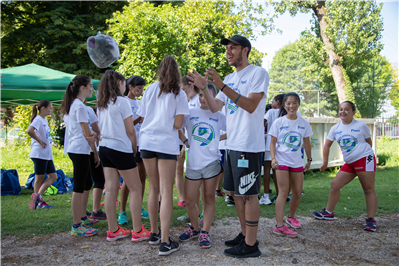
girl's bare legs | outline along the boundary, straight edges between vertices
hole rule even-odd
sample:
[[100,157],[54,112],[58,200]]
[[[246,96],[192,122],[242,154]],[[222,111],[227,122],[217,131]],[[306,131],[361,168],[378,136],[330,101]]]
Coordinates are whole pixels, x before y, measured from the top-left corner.
[[203,229],[204,231],[209,232],[212,223],[214,218],[216,208],[214,192],[216,188],[218,182],[218,178],[214,177],[209,179],[203,180],[202,184],[203,198],[204,212]]
[[180,156],[177,156],[176,169],[176,188],[178,192],[179,201],[183,201],[185,200],[185,196],[184,187],[185,189],[184,182],[184,169],[185,155],[182,159]]
[[104,203],[105,210],[107,214],[108,230],[112,232],[117,232],[118,228],[116,217],[116,203],[117,198],[119,190],[120,183],[119,182],[119,173],[116,168],[104,167],[104,174],[106,182],[106,191]]
[[161,226],[161,241],[168,243],[169,241],[169,233],[171,221],[173,210],[173,189],[175,174],[176,164],[176,160],[160,159],[158,160],[159,178],[159,183],[161,198],[162,198],[160,214]]
[[140,180],[142,185],[142,200],[143,200],[145,189],[146,183],[146,170],[143,162],[137,162],[137,166]]
[[126,185],[125,179],[124,181],[121,188],[120,195],[120,212],[118,213],[126,212],[126,208],[127,202],[129,195],[129,191]]
[[342,187],[343,187],[350,182],[356,177],[356,174],[352,173],[342,172],[344,171],[339,171],[331,183],[331,186],[326,210],[330,211],[328,212],[333,212],[339,200],[340,196],[340,191]]
[[[190,180],[186,179],[185,182],[185,190],[186,196],[185,194],[187,214],[190,218],[191,226],[196,230],[198,230],[199,226],[198,215],[199,217],[199,207],[197,204],[197,199],[198,201],[200,195],[199,191],[202,181],[203,180]],[[214,198],[214,193],[213,196]]]
[[289,171],[280,170],[276,170],[278,186],[279,188],[279,193],[276,202],[276,207],[275,205],[276,213],[276,220],[277,226],[280,226],[284,224],[283,218],[284,214],[284,210],[287,196],[288,196],[290,189],[289,175]]
[[357,173],[360,182],[364,191],[365,196],[366,198],[367,212],[368,218],[372,218],[374,219],[376,212],[378,204],[378,199],[375,190],[374,186],[375,184],[375,172],[360,172],[358,173]]
[[57,174],[55,173],[50,173],[52,174],[48,174],[48,178],[43,182],[45,175],[35,175],[34,192],[39,194],[43,196],[44,192],[57,180]]
[[93,211],[96,212],[100,210],[100,206],[102,194],[103,189],[98,188],[94,188],[93,191],[92,195],[93,199]]
[[158,158],[152,158],[150,159],[143,159],[144,164],[146,169],[150,185],[150,189],[148,199],[148,210],[151,227],[151,232],[158,235],[158,214],[160,194],[160,184],[159,179],[158,162]]
[[292,195],[290,203],[289,217],[294,217],[300,202],[301,192],[303,185],[303,172],[289,172],[290,178],[291,187]]
[[133,225],[133,230],[136,232],[140,232],[142,227],[141,220],[142,198],[142,188],[141,183],[138,172],[137,167],[136,168],[125,170],[119,170],[119,174],[120,173],[129,191],[130,196],[129,205],[132,217]]

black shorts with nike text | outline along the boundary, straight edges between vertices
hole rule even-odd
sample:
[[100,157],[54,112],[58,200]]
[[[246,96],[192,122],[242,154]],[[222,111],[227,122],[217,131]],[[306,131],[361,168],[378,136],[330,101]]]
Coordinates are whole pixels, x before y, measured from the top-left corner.
[[[260,191],[260,179],[262,163],[262,156],[263,152],[256,153],[246,152],[242,152],[230,150],[226,150],[225,158],[224,189],[229,192],[234,192],[236,196],[252,196],[259,195]],[[248,160],[248,167],[238,167],[238,159],[243,159]]]

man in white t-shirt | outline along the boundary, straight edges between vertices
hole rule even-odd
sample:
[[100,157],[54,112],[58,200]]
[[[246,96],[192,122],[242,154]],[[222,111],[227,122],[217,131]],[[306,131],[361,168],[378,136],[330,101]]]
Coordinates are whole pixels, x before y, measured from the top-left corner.
[[241,226],[241,231],[236,238],[225,242],[226,246],[233,247],[223,251],[226,255],[239,258],[260,256],[260,252],[256,238],[260,213],[260,207],[258,198],[260,186],[260,180],[262,161],[262,155],[264,151],[264,129],[263,118],[266,103],[265,99],[269,82],[269,76],[266,70],[261,67],[249,64],[248,58],[252,45],[246,37],[236,35],[229,39],[222,39],[221,44],[226,46],[226,55],[229,65],[236,67],[236,72],[228,74],[223,82],[215,69],[209,68],[203,78],[197,71],[188,74],[195,85],[202,89],[206,88],[206,82],[213,83],[220,92],[214,99],[209,92],[205,91],[205,97],[211,112],[218,112],[225,104],[226,112],[227,141],[226,145],[227,153],[225,159],[225,172],[224,189],[229,192],[234,192],[235,203]]

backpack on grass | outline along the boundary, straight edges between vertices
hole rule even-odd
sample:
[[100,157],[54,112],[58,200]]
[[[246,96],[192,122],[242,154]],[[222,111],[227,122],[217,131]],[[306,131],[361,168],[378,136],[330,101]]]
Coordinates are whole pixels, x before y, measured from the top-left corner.
[[11,170],[7,170],[1,169],[1,196],[8,195],[19,195],[21,192],[21,188],[18,175],[17,170],[13,169]]

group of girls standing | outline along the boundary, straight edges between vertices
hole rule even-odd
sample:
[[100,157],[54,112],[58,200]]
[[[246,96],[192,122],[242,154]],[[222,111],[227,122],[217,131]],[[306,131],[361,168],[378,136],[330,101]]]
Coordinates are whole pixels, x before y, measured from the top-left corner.
[[[179,238],[184,241],[199,235],[201,247],[210,247],[209,231],[215,211],[214,195],[218,180],[213,178],[219,175],[221,171],[217,146],[219,135],[213,151],[198,150],[193,140],[210,142],[195,135],[190,115],[209,121],[226,121],[222,113],[211,114],[204,98],[200,91],[196,110],[190,111],[186,94],[181,88],[181,78],[178,65],[173,56],[165,56],[158,69],[158,81],[148,86],[141,102],[135,99],[142,94],[145,80],[135,75],[129,79],[127,84],[124,76],[114,70],[107,70],[102,77],[97,94],[97,118],[93,110],[85,105],[85,99],[93,95],[93,84],[90,78],[84,75],[77,75],[67,87],[61,109],[66,126],[65,149],[73,164],[74,185],[71,204],[73,219],[71,234],[77,236],[92,236],[98,231],[90,227],[101,219],[108,219],[107,241],[111,241],[130,236],[132,241],[148,240],[151,245],[159,245],[159,255],[168,255],[180,248],[178,243],[169,236],[173,207],[173,189],[177,158],[180,153],[178,131],[183,125],[191,130],[187,136],[180,134],[181,142],[188,147],[193,146],[188,159],[191,163],[187,166],[185,194],[189,216],[194,218],[190,227]],[[297,232],[291,230],[283,223],[284,208],[288,194],[292,191],[289,214],[284,223],[295,229],[302,227],[295,214],[299,204],[303,182],[303,172],[308,170],[312,161],[309,137],[313,134],[310,124],[298,114],[300,99],[296,93],[288,93],[273,102],[275,108],[280,107],[278,118],[268,125],[268,136],[270,157],[267,153],[265,159],[273,169],[278,196],[276,200],[276,225],[273,230],[275,234],[292,237],[297,236]],[[333,211],[339,199],[341,188],[358,176],[366,196],[368,215],[365,230],[376,231],[375,215],[378,202],[374,188],[375,176],[375,159],[371,146],[370,132],[365,123],[352,119],[356,111],[353,103],[346,101],[341,104],[339,110],[340,122],[331,129],[324,147],[322,171],[327,168],[329,149],[335,138],[343,151],[345,163],[332,182],[327,208],[311,214],[318,219],[333,220]],[[30,159],[34,162],[36,182],[29,206],[31,210],[50,207],[42,198],[43,192],[57,179],[52,158],[50,132],[46,117],[51,114],[52,106],[49,101],[43,100],[33,107],[32,122],[27,131],[32,138]],[[116,214],[116,203],[120,186],[120,175],[124,179],[121,194],[122,201],[118,223],[115,215],[106,215],[99,207],[102,190],[106,182],[105,211],[109,214]],[[142,207],[146,174],[150,183],[148,202],[148,214],[151,226],[150,231],[141,224],[141,217],[147,213]],[[197,201],[201,184],[204,190],[205,213],[204,230],[200,229],[197,218],[199,213]],[[125,207],[129,195],[129,203],[132,216],[132,231],[118,225],[127,223]],[[86,212],[90,189],[93,185],[92,178],[95,183],[93,193],[93,213]],[[301,148],[307,155],[307,163],[303,168]],[[198,158],[209,163],[198,168]],[[214,132],[225,129],[225,125],[219,124]],[[44,180],[44,173],[48,173],[48,179]],[[208,131],[202,128],[200,135]],[[210,88],[215,97],[215,88]],[[158,225],[158,214],[160,218],[160,229]]]

